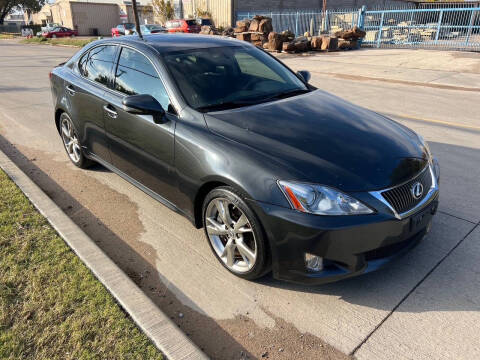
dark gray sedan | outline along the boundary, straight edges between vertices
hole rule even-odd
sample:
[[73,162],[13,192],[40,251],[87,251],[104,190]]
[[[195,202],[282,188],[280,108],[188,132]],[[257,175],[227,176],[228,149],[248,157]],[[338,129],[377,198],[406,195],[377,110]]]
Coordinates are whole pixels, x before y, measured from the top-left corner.
[[97,161],[173,210],[185,216],[198,228],[203,228],[214,255],[230,272],[247,279],[255,279],[272,270],[275,278],[312,284],[324,283],[375,270],[417,244],[429,230],[438,205],[439,167],[423,138],[407,128],[385,117],[354,105],[310,85],[308,71],[295,73],[269,54],[245,42],[217,37],[192,35],[153,35],[141,40],[136,36],[97,41],[88,45],[50,74],[55,110],[55,123],[69,157],[76,166],[84,168]]

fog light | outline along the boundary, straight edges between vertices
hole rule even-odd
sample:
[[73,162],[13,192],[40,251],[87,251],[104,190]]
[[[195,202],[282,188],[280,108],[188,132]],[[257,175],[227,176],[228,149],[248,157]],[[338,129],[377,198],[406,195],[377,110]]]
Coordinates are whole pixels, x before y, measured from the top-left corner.
[[323,270],[323,258],[309,253],[305,253],[305,265],[308,270],[318,272]]

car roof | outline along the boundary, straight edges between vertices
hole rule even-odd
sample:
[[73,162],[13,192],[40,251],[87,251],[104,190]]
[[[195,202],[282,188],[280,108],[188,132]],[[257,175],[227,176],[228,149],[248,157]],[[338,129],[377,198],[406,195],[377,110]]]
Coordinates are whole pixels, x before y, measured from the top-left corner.
[[225,37],[217,36],[193,34],[180,34],[166,34],[144,35],[144,40],[142,40],[137,36],[120,37],[102,40],[101,42],[105,43],[112,42],[128,44],[135,46],[136,44],[145,46],[146,45],[152,47],[160,52],[164,52],[188,50],[192,49],[233,46],[247,46],[250,44],[234,39]]

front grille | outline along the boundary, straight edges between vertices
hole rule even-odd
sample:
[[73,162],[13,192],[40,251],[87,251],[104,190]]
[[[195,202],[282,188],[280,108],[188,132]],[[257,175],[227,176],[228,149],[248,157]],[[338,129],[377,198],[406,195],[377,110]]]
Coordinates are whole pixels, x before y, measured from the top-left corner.
[[[401,185],[383,192],[381,194],[399,215],[413,208],[425,198],[432,185],[432,176],[428,165],[421,173],[411,180]],[[412,193],[412,186],[418,182],[422,183],[423,189],[423,194],[416,200]]]

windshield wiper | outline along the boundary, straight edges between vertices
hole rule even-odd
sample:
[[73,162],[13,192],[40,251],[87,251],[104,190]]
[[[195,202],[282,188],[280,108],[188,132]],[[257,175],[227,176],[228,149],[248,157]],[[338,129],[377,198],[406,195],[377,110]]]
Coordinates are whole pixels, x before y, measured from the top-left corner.
[[277,93],[267,97],[260,100],[262,102],[266,102],[274,100],[282,99],[302,94],[310,92],[312,90],[306,89],[295,89],[293,90],[289,90]]
[[221,103],[213,104],[208,105],[196,108],[196,110],[202,112],[206,112],[218,110],[222,110],[238,108],[246,106],[253,105],[258,103],[258,101],[242,101],[238,100],[240,101],[230,101]]
[[306,89],[295,89],[278,93],[262,98],[257,98],[249,100],[245,100],[231,101],[220,103],[208,105],[196,108],[199,112],[206,112],[218,110],[222,110],[238,108],[246,106],[258,104],[285,98],[310,92],[310,90]]

